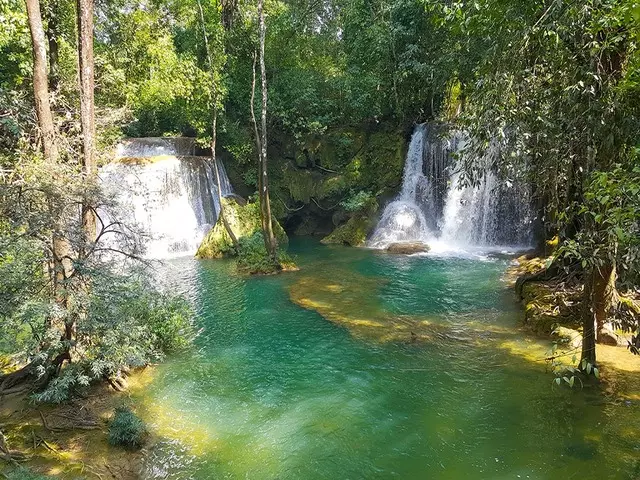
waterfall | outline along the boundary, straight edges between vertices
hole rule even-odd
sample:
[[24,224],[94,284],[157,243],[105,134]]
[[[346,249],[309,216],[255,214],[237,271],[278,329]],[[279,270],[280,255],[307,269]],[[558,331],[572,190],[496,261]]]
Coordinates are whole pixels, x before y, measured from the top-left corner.
[[402,189],[397,198],[386,207],[370,241],[369,245],[374,248],[383,248],[393,242],[417,240],[429,237],[431,233],[427,223],[427,217],[422,207],[430,205],[425,200],[432,196],[432,189],[428,179],[423,172],[423,160],[425,132],[425,125],[419,125],[413,133],[408,150],[404,169]]
[[523,183],[500,181],[491,168],[491,156],[478,160],[486,166],[479,184],[474,186],[465,186],[456,164],[467,155],[465,136],[459,132],[448,132],[442,124],[422,124],[415,127],[409,146],[404,169],[402,188],[397,197],[385,207],[380,220],[368,243],[371,248],[386,248],[390,243],[410,241],[424,242],[443,250],[453,249],[488,248],[503,246],[528,246],[531,242],[531,226],[533,219],[529,189]]
[[216,221],[220,207],[215,171],[216,163],[219,172],[222,196],[230,195],[233,191],[222,162],[218,159],[215,163],[208,157],[192,155],[198,152],[192,139],[143,138],[126,140],[118,148],[116,161],[103,167],[99,173],[102,186],[106,194],[115,197],[118,207],[117,212],[106,212],[106,216],[117,219],[142,234],[146,257],[156,259],[190,255],[194,254],[204,236]]

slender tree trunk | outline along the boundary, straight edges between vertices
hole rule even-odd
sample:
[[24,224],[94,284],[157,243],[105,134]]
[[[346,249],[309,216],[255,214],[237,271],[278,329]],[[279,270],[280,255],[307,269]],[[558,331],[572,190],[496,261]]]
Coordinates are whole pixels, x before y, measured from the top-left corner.
[[[85,179],[88,183],[93,183],[97,176],[97,166],[95,154],[95,117],[94,94],[94,61],[93,48],[94,26],[94,0],[77,0],[78,48],[80,87],[81,121],[83,144],[83,158],[82,162]],[[94,242],[96,237],[96,220],[94,211],[89,202],[85,201],[82,210],[82,216],[85,240],[88,244]]]
[[580,362],[581,368],[585,361],[593,366],[596,366],[596,320],[592,304],[593,292],[593,280],[592,273],[586,274],[583,297],[583,310],[582,315],[583,331],[581,359]]
[[60,34],[59,29],[59,25],[60,9],[59,0],[50,0],[46,14],[47,25],[46,34],[49,50],[49,89],[52,91],[57,91],[59,84],[59,77],[60,73],[59,66],[59,48],[58,39]]
[[222,192],[217,157],[217,128],[218,106],[218,93],[215,75],[215,71],[212,53],[209,44],[204,15],[201,0],[197,1],[199,10],[206,53],[210,71],[211,81],[213,109],[212,112],[212,135],[211,144],[212,160],[215,173],[218,193],[219,209],[219,216],[234,246],[238,246],[238,240],[230,225],[226,216],[222,199]]
[[[50,104],[48,85],[46,45],[39,0],[26,0],[27,13],[32,41],[33,59],[33,83],[36,112],[41,138],[41,145],[45,161],[50,167],[53,172],[59,157],[59,152],[57,144],[57,137]],[[62,285],[70,273],[72,268],[68,259],[69,255],[69,249],[68,244],[55,227],[52,236],[52,256],[53,260],[51,266],[52,296],[60,305],[66,305],[66,297]]]
[[263,206],[262,211],[265,218],[265,227],[263,234],[266,250],[273,262],[277,264],[277,245],[273,230],[272,218],[270,205],[269,192],[267,153],[267,128],[266,124],[267,106],[267,85],[265,61],[265,43],[266,31],[264,7],[264,0],[258,0],[258,7],[260,34],[260,63],[262,95],[261,126],[261,148],[260,153],[261,161],[260,168],[261,186],[260,195]]
[[[267,230],[265,221],[266,217],[264,210],[264,204],[262,194],[262,147],[255,114],[255,110],[254,106],[255,100],[256,72],[257,53],[254,49],[252,75],[252,85],[250,103],[250,109],[253,127],[254,127],[254,134],[258,155],[258,191],[260,210],[261,227],[263,234],[264,239],[264,232]],[[265,241],[265,249],[267,245]]]
[[32,41],[33,59],[33,81],[35,105],[38,122],[42,139],[42,147],[44,155],[46,161],[53,163],[57,162],[58,156],[58,151],[56,140],[55,128],[51,111],[48,87],[47,62],[46,45],[39,0],[26,0],[27,11]]

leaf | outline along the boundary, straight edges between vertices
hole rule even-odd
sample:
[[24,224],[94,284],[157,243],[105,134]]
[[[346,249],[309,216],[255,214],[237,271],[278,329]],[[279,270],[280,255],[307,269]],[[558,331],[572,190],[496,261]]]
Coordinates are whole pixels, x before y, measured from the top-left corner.
[[573,376],[570,378],[569,385],[571,387],[575,386],[574,385],[575,380],[575,376]]
[[586,368],[587,374],[590,374],[592,370],[592,365],[589,363],[587,363]]
[[555,383],[558,385],[560,385],[562,380],[560,377],[556,377],[558,378],[555,378]]
[[594,367],[593,370],[594,376],[598,379],[600,378],[599,373],[599,372],[598,368]]

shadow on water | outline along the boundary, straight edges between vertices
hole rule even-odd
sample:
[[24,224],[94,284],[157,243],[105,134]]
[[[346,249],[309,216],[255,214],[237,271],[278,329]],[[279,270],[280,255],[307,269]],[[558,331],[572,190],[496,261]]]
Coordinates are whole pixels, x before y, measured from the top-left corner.
[[275,479],[374,478],[508,478],[565,479],[633,478],[637,475],[640,423],[637,372],[619,377],[619,391],[614,398],[594,386],[582,390],[554,389],[538,353],[545,348],[517,331],[518,313],[513,297],[499,284],[505,260],[444,259],[382,256],[371,251],[319,246],[316,242],[294,241],[292,247],[302,271],[276,277],[249,278],[236,275],[231,262],[177,262],[171,268],[199,312],[200,332],[196,351],[159,367],[153,383],[137,394],[156,433],[165,439],[150,451],[144,478],[194,479],[227,478]]

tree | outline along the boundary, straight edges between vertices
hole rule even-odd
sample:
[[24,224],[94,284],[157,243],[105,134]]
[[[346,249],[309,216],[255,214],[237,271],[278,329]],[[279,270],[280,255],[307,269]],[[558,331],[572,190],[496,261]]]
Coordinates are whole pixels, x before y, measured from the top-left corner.
[[264,7],[264,0],[258,0],[260,67],[261,77],[261,92],[262,94],[261,113],[260,149],[259,154],[260,161],[259,180],[258,184],[261,209],[264,242],[266,250],[273,263],[278,265],[277,254],[277,245],[273,229],[273,224],[269,194],[268,168],[267,155],[267,83],[265,61],[265,45],[266,29]]
[[[93,49],[94,23],[93,19],[94,11],[94,0],[77,0],[76,6],[77,10],[78,50],[80,89],[80,104],[83,152],[82,166],[88,184],[94,182],[97,176],[97,164],[95,156],[95,116],[94,93],[94,56]],[[87,243],[94,242],[96,235],[96,220],[93,208],[88,201],[84,201],[82,208],[83,225]]]
[[33,61],[33,87],[37,118],[39,126],[43,151],[45,160],[52,163],[58,160],[58,151],[56,133],[50,103],[48,85],[46,45],[39,0],[25,0],[26,4],[32,41]]
[[[223,224],[234,246],[237,247],[238,243],[237,238],[226,217],[222,195],[217,155],[217,137],[218,115],[218,108],[219,98],[217,85],[215,64],[209,43],[208,38],[205,19],[203,10],[201,0],[197,0],[208,65],[210,70],[212,99],[211,140],[210,145],[213,165],[215,173],[217,187],[219,208],[219,217]],[[225,57],[224,46],[224,42],[221,42],[222,46],[222,56]]]

